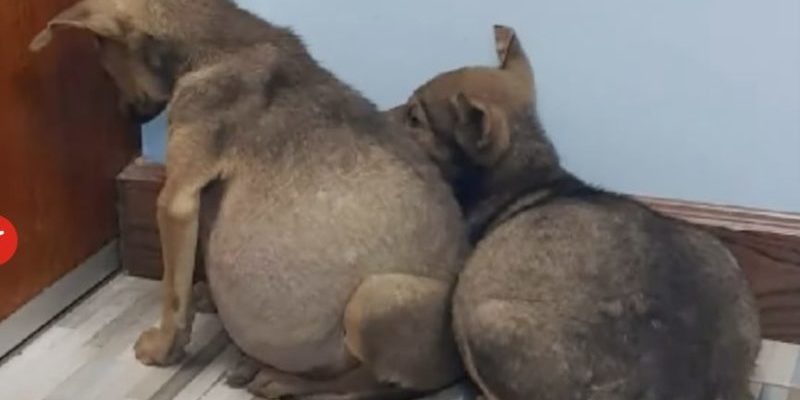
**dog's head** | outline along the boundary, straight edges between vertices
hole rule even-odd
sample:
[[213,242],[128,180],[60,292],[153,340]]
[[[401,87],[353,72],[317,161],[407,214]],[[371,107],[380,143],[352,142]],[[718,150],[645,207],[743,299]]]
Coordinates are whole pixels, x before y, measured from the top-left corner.
[[468,67],[442,73],[417,89],[405,104],[390,110],[391,118],[403,123],[439,166],[448,180],[455,184],[478,177],[496,181],[501,173],[508,181],[523,172],[546,165],[557,165],[556,154],[539,125],[535,110],[536,103],[533,69],[513,29],[503,26],[495,26],[496,49],[500,62],[499,67]]
[[467,67],[443,73],[418,88],[405,104],[389,111],[391,118],[404,124],[415,139],[438,165],[446,179],[452,184],[457,197],[464,207],[468,208],[488,197],[526,190],[554,179],[562,172],[556,152],[541,126],[537,117],[534,75],[529,61],[513,29],[496,25],[494,29],[499,67]]
[[139,122],[146,122],[160,113],[165,107],[170,98],[174,77],[173,63],[165,45],[148,33],[141,22],[146,14],[147,0],[83,0],[54,17],[47,25],[33,40],[30,45],[31,51],[38,51],[47,45],[51,40],[55,31],[66,28],[74,28],[91,33],[96,40],[103,68],[111,77],[120,91],[120,106],[123,112]]

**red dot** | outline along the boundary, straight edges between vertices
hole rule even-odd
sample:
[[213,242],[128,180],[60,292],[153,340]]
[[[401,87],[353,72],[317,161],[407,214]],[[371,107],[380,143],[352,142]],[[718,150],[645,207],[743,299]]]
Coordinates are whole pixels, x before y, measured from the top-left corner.
[[1,266],[11,260],[17,249],[18,243],[18,235],[16,230],[11,221],[1,216],[0,217],[0,266]]

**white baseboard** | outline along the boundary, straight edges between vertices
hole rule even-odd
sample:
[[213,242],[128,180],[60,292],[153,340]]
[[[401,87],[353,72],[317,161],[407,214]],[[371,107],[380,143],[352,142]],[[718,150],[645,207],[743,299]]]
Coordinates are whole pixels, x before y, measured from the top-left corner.
[[0,360],[14,350],[100,283],[119,270],[119,261],[118,240],[115,239],[86,260],[79,266],[57,281],[0,323]]

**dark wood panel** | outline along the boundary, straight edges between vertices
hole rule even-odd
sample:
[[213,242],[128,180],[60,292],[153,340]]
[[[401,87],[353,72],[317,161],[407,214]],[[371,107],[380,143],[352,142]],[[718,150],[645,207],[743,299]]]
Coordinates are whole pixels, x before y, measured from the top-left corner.
[[[156,204],[159,192],[164,183],[165,171],[162,165],[138,158],[125,168],[119,175],[117,179],[117,185],[119,193],[119,214],[121,261],[123,268],[133,276],[160,280],[162,272],[162,257],[159,234],[156,219]],[[198,266],[195,270],[195,280],[205,280],[205,269],[202,263],[202,254],[198,251],[196,260]]]
[[156,203],[159,191],[163,184],[165,173],[161,165],[147,162],[140,158],[136,160],[124,169],[118,177],[120,242],[122,265],[131,275],[154,279],[160,279],[162,268],[161,251],[159,235],[156,220]]
[[732,231],[717,227],[716,232],[726,243],[740,262],[758,299],[762,326],[765,333],[778,340],[800,342],[800,237],[749,231]]
[[[648,197],[638,197],[644,202],[663,213],[695,223],[710,230],[726,243],[740,263],[757,298],[764,336],[768,338],[800,343],[800,215],[692,202]],[[155,217],[155,206],[158,190],[162,185],[164,173],[162,165],[139,160],[128,166],[119,177],[123,255],[123,265],[132,275],[157,279],[161,274],[161,256]]]
[[763,333],[766,338],[800,343],[800,214],[769,211],[667,199],[642,197],[642,200],[661,212],[704,226],[719,237],[730,249],[737,258],[745,273],[758,302]]
[[40,54],[31,54],[26,47],[33,36],[58,12],[71,4],[74,0],[4,0],[0,5],[0,171],[0,213],[13,221],[19,231],[20,247],[14,259],[0,269],[0,320],[97,250],[117,234],[114,177],[135,155],[139,148],[138,129],[118,115],[113,85],[100,68],[88,35],[68,30]]

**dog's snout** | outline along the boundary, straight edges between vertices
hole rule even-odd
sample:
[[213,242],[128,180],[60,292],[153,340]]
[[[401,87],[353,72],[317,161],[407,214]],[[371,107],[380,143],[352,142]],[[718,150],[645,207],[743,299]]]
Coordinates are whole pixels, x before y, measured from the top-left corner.
[[144,124],[150,121],[159,115],[166,105],[164,102],[160,102],[150,101],[144,98],[128,99],[121,98],[119,102],[118,106],[121,113],[126,117],[138,124]]

